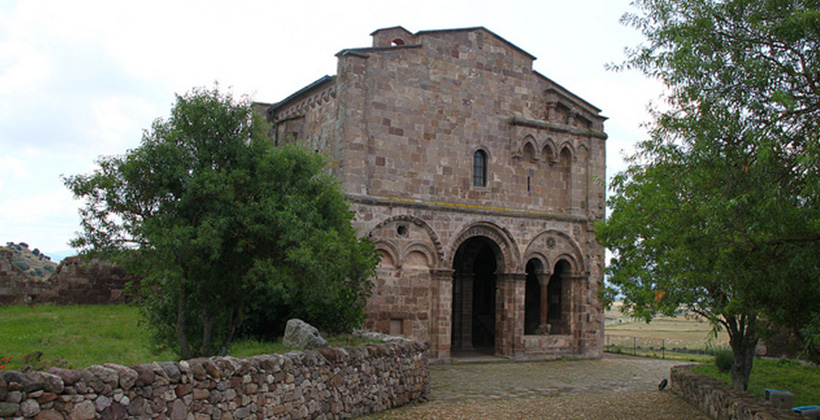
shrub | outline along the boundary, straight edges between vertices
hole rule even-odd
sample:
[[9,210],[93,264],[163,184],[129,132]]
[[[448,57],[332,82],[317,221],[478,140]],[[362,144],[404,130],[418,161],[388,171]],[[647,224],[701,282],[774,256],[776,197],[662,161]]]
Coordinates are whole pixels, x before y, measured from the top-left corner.
[[734,356],[731,350],[723,349],[725,350],[717,350],[715,353],[715,363],[719,371],[723,373],[729,372],[731,370],[734,360]]
[[13,258],[13,259],[12,263],[17,267],[23,271],[28,271],[30,267],[23,259],[19,258]]

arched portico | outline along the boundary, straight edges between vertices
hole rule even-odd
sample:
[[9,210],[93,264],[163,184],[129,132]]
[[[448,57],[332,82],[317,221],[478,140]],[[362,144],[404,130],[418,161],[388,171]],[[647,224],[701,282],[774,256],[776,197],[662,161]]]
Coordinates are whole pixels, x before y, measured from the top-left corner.
[[518,268],[520,256],[509,232],[489,224],[478,223],[470,226],[461,232],[452,245],[452,308],[450,345],[454,352],[475,351],[491,354],[511,356],[523,346],[522,338],[524,329],[523,306],[525,274],[508,272]]
[[500,251],[497,245],[489,238],[477,236],[464,241],[456,251],[453,266],[453,312],[451,345],[454,352],[463,351],[476,351],[493,354],[495,350],[495,342],[497,326],[496,315],[498,254]]

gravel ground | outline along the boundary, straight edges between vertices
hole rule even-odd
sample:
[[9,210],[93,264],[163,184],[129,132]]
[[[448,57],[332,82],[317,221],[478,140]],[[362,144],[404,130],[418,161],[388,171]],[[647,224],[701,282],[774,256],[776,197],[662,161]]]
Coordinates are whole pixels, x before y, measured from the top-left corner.
[[518,420],[541,419],[682,419],[709,420],[709,418],[667,390],[658,392],[657,385],[661,380],[668,377],[669,369],[680,362],[622,357],[608,357],[601,360],[505,363],[456,364],[431,367],[432,397],[429,403],[408,406],[360,418],[369,420],[440,419],[513,419]]

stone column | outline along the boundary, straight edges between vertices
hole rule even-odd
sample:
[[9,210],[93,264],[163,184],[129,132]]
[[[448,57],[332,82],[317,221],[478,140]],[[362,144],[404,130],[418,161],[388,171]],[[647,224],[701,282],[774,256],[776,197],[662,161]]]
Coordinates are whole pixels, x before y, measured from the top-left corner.
[[538,332],[541,334],[549,334],[548,313],[549,304],[548,297],[548,288],[550,277],[550,273],[537,273],[536,276],[540,286],[541,286],[540,301],[539,308],[540,306],[540,320],[538,328]]
[[430,270],[432,291],[430,325],[430,357],[437,359],[446,359],[450,358],[451,344],[452,310],[453,294],[453,270],[445,269],[439,270]]
[[526,273],[502,273],[496,275],[496,284],[497,288],[496,299],[496,324],[495,351],[496,355],[512,356],[523,351],[523,344],[525,313]]

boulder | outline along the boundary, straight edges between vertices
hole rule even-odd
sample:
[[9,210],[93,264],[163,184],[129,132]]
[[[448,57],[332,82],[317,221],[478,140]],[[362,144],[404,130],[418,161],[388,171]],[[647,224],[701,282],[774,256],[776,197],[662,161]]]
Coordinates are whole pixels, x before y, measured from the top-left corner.
[[320,348],[328,346],[327,342],[319,333],[318,329],[299,319],[292,319],[287,322],[283,341],[283,345],[287,348],[297,348],[301,350]]

